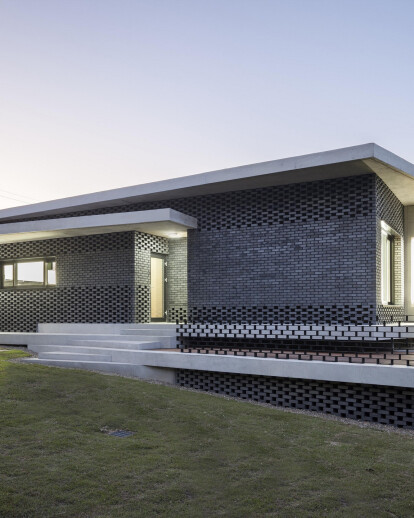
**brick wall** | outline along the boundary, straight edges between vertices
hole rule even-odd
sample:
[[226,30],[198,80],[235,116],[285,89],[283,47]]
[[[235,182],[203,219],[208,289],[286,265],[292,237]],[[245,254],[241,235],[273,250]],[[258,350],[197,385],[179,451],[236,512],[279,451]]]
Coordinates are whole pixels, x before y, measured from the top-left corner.
[[198,230],[188,232],[188,303],[189,319],[198,320],[301,322],[342,322],[369,323],[375,321],[377,312],[376,277],[376,175],[368,175],[178,199],[134,204],[62,215],[67,216],[109,213],[170,207],[198,218]]
[[167,273],[168,277],[167,290],[167,295],[168,315],[171,322],[187,320],[187,238],[169,239],[169,251]]
[[191,388],[265,403],[278,406],[322,412],[342,417],[406,428],[414,428],[414,390],[410,388],[332,382],[324,381],[247,375],[177,369],[177,384]]
[[0,290],[0,331],[36,331],[36,323],[49,322],[71,323],[76,322],[131,322],[133,318],[132,312],[134,295],[133,274],[134,268],[133,233],[111,234],[58,239],[20,243],[5,244],[0,246],[0,259],[13,259],[52,256],[56,257],[57,267],[57,286],[44,288],[8,288]]
[[[37,323],[71,323],[150,322],[150,260],[152,252],[169,255],[169,243],[167,239],[138,232],[126,232],[91,236],[86,236],[0,245],[0,260],[45,257],[51,256],[56,257],[57,267],[57,287],[37,288],[10,288],[0,289],[0,331],[35,331]],[[167,292],[168,307],[174,314],[174,318],[185,317],[186,301],[186,276],[185,272],[186,240],[178,240],[172,244],[172,256],[177,263],[169,272],[171,292]]]
[[[153,202],[141,203],[62,215],[67,216],[122,212],[169,207],[198,218],[198,229],[188,231],[188,303],[186,299],[185,276],[185,248],[171,241],[168,245],[175,260],[169,260],[170,280],[168,290],[170,319],[183,318],[188,308],[189,318],[196,321],[330,322],[374,323],[380,311],[378,294],[380,278],[378,272],[378,222],[383,218],[398,232],[402,234],[402,206],[374,173],[360,176]],[[149,284],[145,268],[135,275],[134,288],[136,295],[133,318],[141,321],[148,318]],[[148,252],[139,247],[132,261],[145,263]]]
[[[376,176],[376,285],[377,313],[379,321],[394,321],[403,320],[405,312],[404,305],[404,208],[402,204],[382,180]],[[383,306],[381,299],[381,220],[385,221],[400,236],[395,239],[395,296],[396,306]]]

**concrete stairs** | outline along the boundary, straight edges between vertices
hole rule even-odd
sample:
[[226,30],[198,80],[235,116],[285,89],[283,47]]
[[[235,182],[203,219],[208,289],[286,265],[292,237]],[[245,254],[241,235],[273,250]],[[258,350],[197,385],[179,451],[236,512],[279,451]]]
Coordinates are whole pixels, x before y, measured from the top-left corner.
[[119,329],[117,335],[112,332],[99,334],[95,324],[91,333],[78,334],[75,327],[73,333],[34,333],[28,344],[28,350],[38,354],[36,358],[27,358],[21,361],[27,363],[50,366],[66,367],[111,373],[148,379],[155,379],[173,383],[173,370],[143,366],[142,351],[170,349],[176,347],[176,333],[174,324],[135,324],[130,328],[126,327]]

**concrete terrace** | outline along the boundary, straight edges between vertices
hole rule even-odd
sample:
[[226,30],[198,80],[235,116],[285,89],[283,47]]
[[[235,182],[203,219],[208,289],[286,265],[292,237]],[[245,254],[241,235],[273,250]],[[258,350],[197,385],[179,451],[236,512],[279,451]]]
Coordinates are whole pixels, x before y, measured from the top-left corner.
[[[329,351],[322,352],[310,345],[306,350],[281,348],[276,345],[272,348],[246,347],[235,350],[231,347],[188,348],[184,345],[180,349],[177,343],[176,324],[63,324],[60,329],[58,324],[44,324],[39,326],[39,333],[0,333],[0,343],[12,345],[27,345],[29,350],[37,354],[38,358],[30,358],[25,361],[42,365],[68,367],[114,373],[149,379],[154,379],[169,383],[175,383],[176,371],[184,369],[200,371],[244,374],[260,376],[278,377],[414,388],[414,369],[409,368],[413,365],[414,355],[409,351],[383,351],[357,352]],[[384,326],[383,333],[406,335],[414,339],[413,325],[400,326]],[[381,340],[367,341],[365,336],[364,345],[382,344]],[[348,342],[357,345],[355,341]]]

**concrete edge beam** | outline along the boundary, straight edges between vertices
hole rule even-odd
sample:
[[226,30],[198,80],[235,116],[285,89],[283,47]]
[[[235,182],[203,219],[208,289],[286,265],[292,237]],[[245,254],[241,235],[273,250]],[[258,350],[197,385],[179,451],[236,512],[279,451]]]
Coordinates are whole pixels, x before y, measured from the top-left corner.
[[292,378],[322,380],[326,381],[414,388],[414,367],[397,366],[337,363],[331,363],[316,361],[271,359],[247,357],[204,355],[193,354],[189,353],[153,351],[139,351],[140,363],[148,366],[180,369],[199,370],[245,374],[286,378]]

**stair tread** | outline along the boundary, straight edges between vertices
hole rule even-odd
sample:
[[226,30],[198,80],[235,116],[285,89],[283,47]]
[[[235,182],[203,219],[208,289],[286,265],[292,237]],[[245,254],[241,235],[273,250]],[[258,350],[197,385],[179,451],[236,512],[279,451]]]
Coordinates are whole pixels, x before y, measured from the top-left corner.
[[88,356],[107,357],[111,355],[107,354],[102,354],[74,352],[66,351],[55,351],[51,350],[53,351],[43,351],[39,354],[44,354],[65,355],[69,355],[84,356]]
[[126,341],[118,340],[120,341],[112,340],[105,341],[95,340],[78,340],[72,341],[70,340],[68,345],[75,344],[80,344],[84,345],[91,344],[113,344],[120,345],[125,343],[129,345],[155,344],[157,344],[160,342],[156,341]]
[[137,366],[130,363],[120,362],[102,362],[90,360],[82,360],[84,361],[65,359],[57,359],[27,358],[23,358],[20,360],[29,363],[40,363],[44,361],[46,362],[63,363],[71,363],[94,364],[102,364],[106,366],[109,363],[112,365],[122,365],[130,367]]
[[[69,347],[75,349],[91,348],[90,349],[102,350],[104,355],[106,351],[115,351],[138,352],[147,352],[153,349],[132,349],[117,347],[118,348],[112,347],[113,348],[108,347],[88,346],[79,346],[67,345],[59,344],[61,345],[43,344],[39,344],[33,347],[47,347],[51,349],[47,351],[41,351],[44,352],[54,352],[54,348],[59,349],[64,347],[67,348]],[[170,350],[166,347],[159,346],[155,349],[161,349]],[[58,350],[55,352],[64,353],[66,352]],[[76,353],[79,354],[90,354],[88,353]],[[68,352],[73,352],[71,351],[65,351]]]

